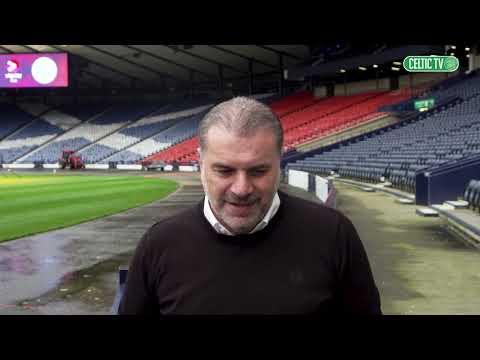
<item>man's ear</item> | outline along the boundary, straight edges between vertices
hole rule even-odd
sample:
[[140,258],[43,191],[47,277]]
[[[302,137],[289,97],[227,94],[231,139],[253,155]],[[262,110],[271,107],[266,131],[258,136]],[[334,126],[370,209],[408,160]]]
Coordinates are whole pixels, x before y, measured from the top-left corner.
[[202,165],[202,161],[203,161],[202,157],[202,153],[200,147],[198,147],[197,150],[197,152],[199,156],[199,161],[198,161],[200,168]]

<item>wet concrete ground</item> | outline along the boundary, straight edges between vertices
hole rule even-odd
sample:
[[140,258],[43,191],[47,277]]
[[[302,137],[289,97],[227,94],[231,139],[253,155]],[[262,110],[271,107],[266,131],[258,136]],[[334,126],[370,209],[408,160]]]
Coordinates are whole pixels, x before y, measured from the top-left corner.
[[[180,182],[182,186],[178,191],[167,198],[143,207],[68,228],[0,244],[0,314],[109,314],[117,286],[117,270],[119,266],[127,265],[140,238],[147,228],[160,219],[197,203],[204,194],[197,174],[175,174],[163,173],[152,175],[171,178]],[[385,314],[475,314],[480,312],[480,252],[467,247],[447,232],[443,220],[436,218],[422,218],[414,214],[415,206],[396,204],[391,196],[381,193],[367,193],[348,185],[337,183],[338,194],[337,207],[354,222],[365,246],[382,299],[382,308]],[[313,195],[292,187],[282,185],[282,189],[303,198],[314,199]]]
[[128,265],[129,260],[139,240],[145,231],[158,220],[171,215],[199,201],[203,195],[199,180],[188,174],[166,174],[160,176],[178,181],[181,185],[178,191],[164,199],[139,208],[129,210],[121,213],[71,227],[15,240],[0,244],[0,314],[108,314],[115,294],[117,283],[117,270],[119,266]]
[[415,214],[416,205],[404,205],[395,203],[393,196],[379,192],[369,193],[348,185],[336,182],[338,193],[337,207],[350,218],[357,228],[366,249],[381,296],[383,313],[389,314],[480,314],[480,252],[465,245],[461,240],[449,233],[445,219],[421,217]]

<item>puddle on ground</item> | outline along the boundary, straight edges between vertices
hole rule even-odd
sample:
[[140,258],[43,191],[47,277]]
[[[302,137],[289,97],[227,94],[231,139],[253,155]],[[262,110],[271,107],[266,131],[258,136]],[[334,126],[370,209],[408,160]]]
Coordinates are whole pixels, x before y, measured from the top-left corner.
[[34,307],[40,308],[52,303],[56,303],[56,306],[60,306],[62,302],[76,302],[86,306],[93,312],[104,312],[109,310],[112,305],[118,282],[118,268],[121,266],[127,266],[133,253],[122,254],[96,264],[88,268],[69,273],[62,277],[57,286],[53,289],[36,298],[27,299],[17,302],[16,306],[25,308]]

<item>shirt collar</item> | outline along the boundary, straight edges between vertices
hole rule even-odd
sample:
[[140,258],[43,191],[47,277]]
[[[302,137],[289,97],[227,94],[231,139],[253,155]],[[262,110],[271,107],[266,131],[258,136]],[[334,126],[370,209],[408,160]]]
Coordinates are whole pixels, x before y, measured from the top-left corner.
[[[235,236],[231,232],[222,225],[218,220],[211,209],[207,195],[205,195],[204,204],[204,214],[206,218],[218,234],[219,233],[224,235]],[[279,208],[280,204],[280,199],[277,191],[275,195],[271,205],[264,217],[254,228],[249,234],[251,234],[261,230],[265,228],[277,212]]]

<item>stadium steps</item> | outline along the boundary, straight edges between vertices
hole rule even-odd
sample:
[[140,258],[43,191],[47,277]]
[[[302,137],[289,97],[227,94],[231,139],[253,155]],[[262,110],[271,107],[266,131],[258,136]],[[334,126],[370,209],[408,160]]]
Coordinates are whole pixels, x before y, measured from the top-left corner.
[[385,127],[394,124],[399,123],[403,120],[394,115],[386,113],[379,116],[364,123],[361,123],[350,128],[342,130],[327,136],[328,137],[320,136],[305,143],[301,144],[296,147],[296,150],[300,152],[306,152],[315,149],[333,144],[338,142],[343,141],[358,135]]
[[13,163],[15,163],[21,161],[34,153],[41,150],[53,142],[58,138],[82,125],[86,123],[94,120],[105,113],[106,112],[112,108],[108,106],[108,108],[101,112],[95,115],[91,118],[86,121],[82,121],[76,125],[69,129],[59,134],[47,141],[45,143],[29,152],[14,160]]

